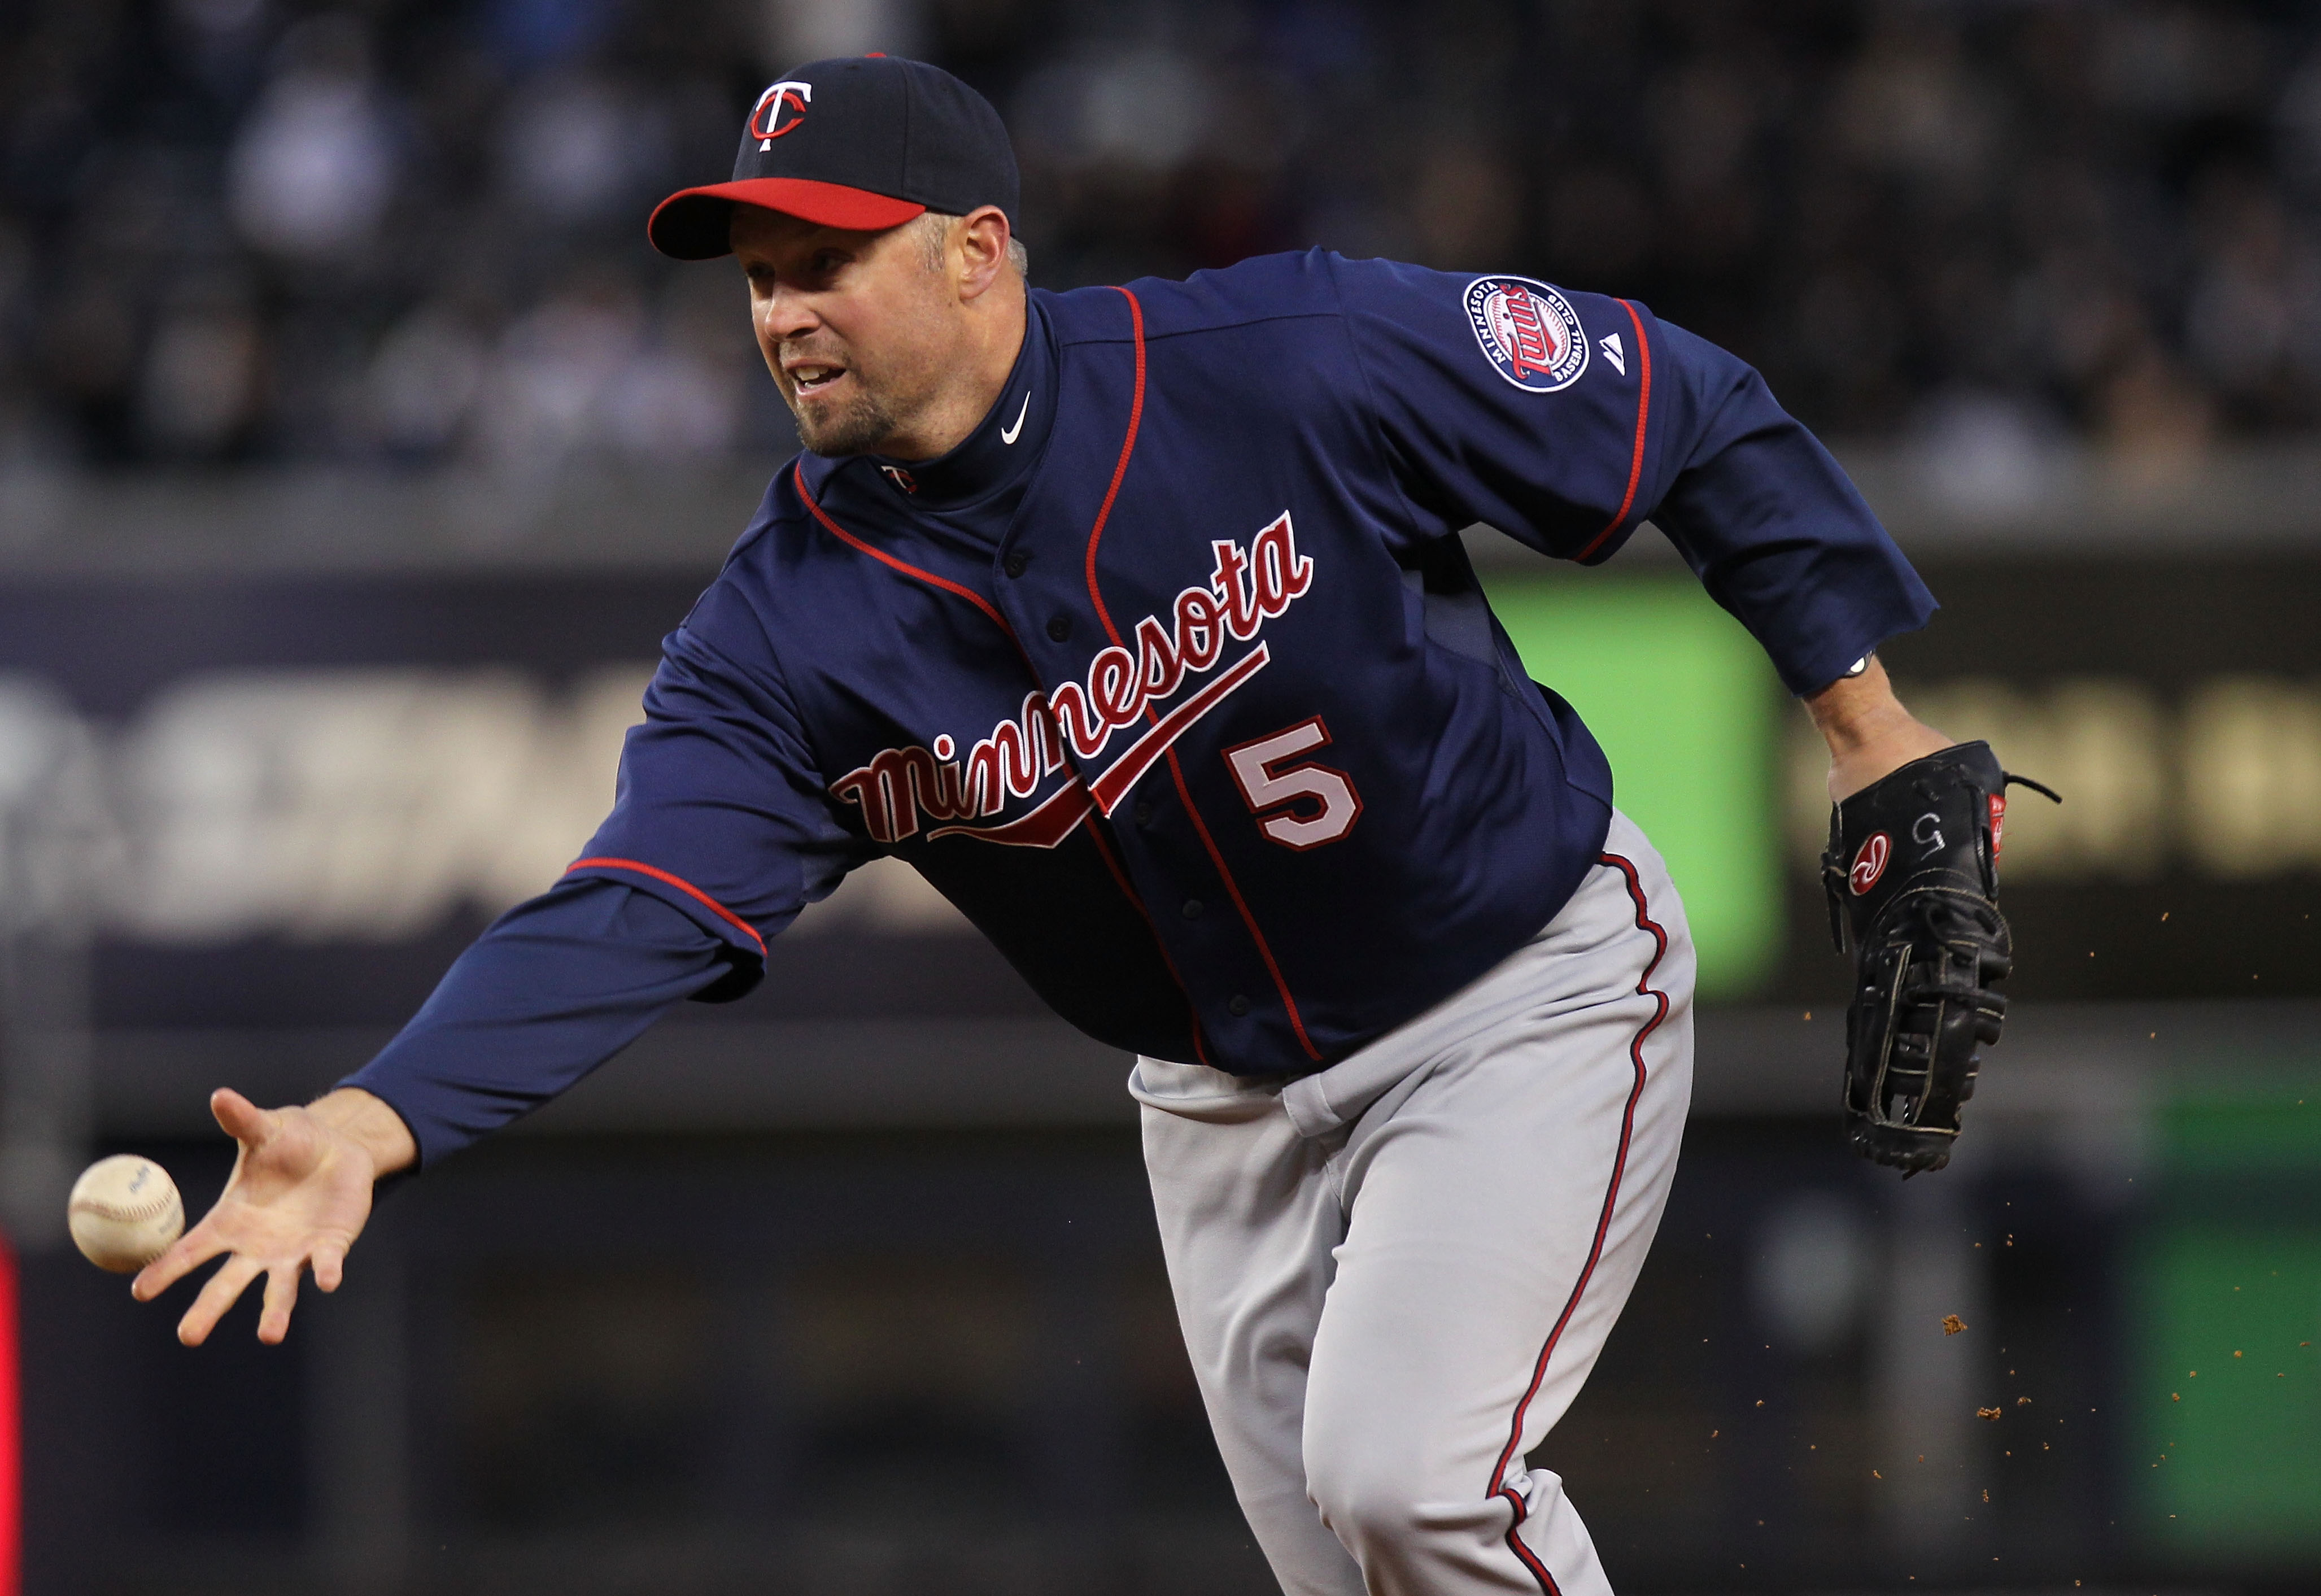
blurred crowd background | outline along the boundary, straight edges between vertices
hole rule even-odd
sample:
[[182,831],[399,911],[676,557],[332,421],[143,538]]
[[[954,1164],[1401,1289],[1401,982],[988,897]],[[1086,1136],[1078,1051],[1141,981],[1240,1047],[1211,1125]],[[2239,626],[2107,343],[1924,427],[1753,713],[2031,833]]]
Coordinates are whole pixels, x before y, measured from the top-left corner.
[[0,456],[67,464],[323,461],[536,467],[575,452],[685,462],[778,445],[787,425],[752,365],[728,275],[657,261],[642,237],[649,205],[676,186],[724,176],[739,115],[774,72],[808,58],[878,49],[923,56],[963,75],[1000,105],[1018,141],[1035,281],[1052,287],[1188,270],[1312,242],[1459,269],[1515,270],[1631,296],[1754,360],[1808,423],[1843,436],[1946,440],[1990,460],[2082,438],[2144,456],[2307,427],[2321,414],[2321,14],[2294,0],[1945,5],[1922,0],[378,0],[334,7],[282,0],[22,0],[0,11]]

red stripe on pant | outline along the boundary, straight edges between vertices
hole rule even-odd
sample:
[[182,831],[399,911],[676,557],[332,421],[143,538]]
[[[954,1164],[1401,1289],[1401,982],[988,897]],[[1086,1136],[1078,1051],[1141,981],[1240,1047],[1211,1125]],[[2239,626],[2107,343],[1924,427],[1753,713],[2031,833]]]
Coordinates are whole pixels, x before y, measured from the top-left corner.
[[1636,927],[1652,933],[1656,945],[1636,984],[1636,993],[1655,999],[1654,1011],[1633,1036],[1630,1050],[1634,1081],[1625,1103],[1614,1163],[1588,1255],[1562,1310],[1542,1347],[1528,1386],[1512,1414],[1508,1438],[1493,1472],[1489,1493],[1507,1500],[1515,1515],[1505,1537],[1507,1546],[1535,1579],[1545,1596],[1561,1596],[1545,1564],[1521,1539],[1519,1531],[1529,1509],[1525,1499],[1505,1482],[1507,1470],[1516,1460],[1526,1409],[1543,1384],[1552,1354],[1584,1292],[1603,1251],[1631,1143],[1635,1109],[1648,1075],[1642,1051],[1645,1039],[1665,1020],[1670,1008],[1667,995],[1651,989],[1649,982],[1669,946],[1666,930],[1652,919],[1637,869],[1630,860],[1606,852],[1598,862],[1621,871],[1634,907]]

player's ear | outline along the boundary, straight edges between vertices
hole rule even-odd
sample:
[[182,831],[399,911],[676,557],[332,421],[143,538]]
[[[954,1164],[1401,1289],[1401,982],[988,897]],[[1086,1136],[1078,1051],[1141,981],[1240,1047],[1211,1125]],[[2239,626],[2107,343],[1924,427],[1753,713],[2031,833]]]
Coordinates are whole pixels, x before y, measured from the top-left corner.
[[956,266],[960,297],[969,301],[980,296],[1005,275],[1012,233],[1006,214],[994,205],[979,206],[951,226],[958,252]]

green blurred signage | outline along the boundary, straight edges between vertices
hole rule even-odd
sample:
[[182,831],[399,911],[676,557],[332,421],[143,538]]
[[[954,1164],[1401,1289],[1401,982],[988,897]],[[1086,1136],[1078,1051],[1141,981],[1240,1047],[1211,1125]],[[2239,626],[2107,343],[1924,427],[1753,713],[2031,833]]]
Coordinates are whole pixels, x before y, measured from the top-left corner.
[[2303,1072],[2289,1077],[2216,1079],[2163,1109],[2159,1126],[2174,1214],[2153,1227],[2133,1265],[2134,1454],[2126,1461],[2146,1539],[2206,1564],[2270,1564],[2321,1551],[2321,1207],[2312,1199],[2321,1174],[2321,1076]]
[[1742,999],[1756,991],[1779,963],[1783,950],[1783,832],[1777,808],[1776,775],[1780,716],[1795,713],[1762,652],[1740,625],[1717,606],[1688,572],[1640,574],[1495,572],[1486,579],[1491,602],[1533,676],[1570,700],[1599,740],[1614,769],[1617,806],[1647,833],[1666,860],[1679,890],[1699,953],[1699,991],[1705,999]]

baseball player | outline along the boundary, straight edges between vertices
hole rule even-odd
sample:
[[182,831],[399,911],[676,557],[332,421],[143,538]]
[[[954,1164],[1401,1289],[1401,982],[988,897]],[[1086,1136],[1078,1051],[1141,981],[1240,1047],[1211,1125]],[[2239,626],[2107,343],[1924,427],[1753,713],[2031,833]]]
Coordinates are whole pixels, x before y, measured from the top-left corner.
[[[759,981],[768,941],[869,859],[910,862],[1077,1027],[1125,1052],[1184,1337],[1240,1500],[1285,1591],[1306,1596],[1604,1592],[1606,1576],[1556,1476],[1525,1461],[1582,1385],[1635,1279],[1667,1197],[1688,1099],[1694,956],[1677,893],[1651,843],[1616,808],[1606,758],[1567,702],[1526,679],[1456,535],[1485,521],[1554,558],[1601,563],[1650,515],[1762,645],[1829,738],[1834,798],[1910,781],[1948,794],[1980,767],[1899,707],[1870,651],[1930,616],[1930,597],[1831,459],[1741,361],[1619,298],[1311,251],[1171,280],[1053,293],[1026,287],[1015,157],[992,107],[937,68],[879,57],[812,62],[768,88],[750,114],[732,181],[673,195],[651,218],[653,244],[678,259],[739,258],[757,338],[806,448],[780,469],[720,575],[674,633],[625,748],[614,811],[559,884],[493,926],[385,1053],[317,1103],[265,1112],[227,1090],[213,1105],[241,1154],[218,1207],[134,1282],[141,1299],[224,1254],[179,1327],[191,1344],[263,1272],[262,1341],[284,1336],[302,1269],[334,1290],[380,1176],[432,1164],[572,1085],[678,1000],[730,1001]],[[1925,1116],[1927,1048],[1898,1023],[1856,1119],[1926,1163],[1956,1124]],[[1847,860],[1846,893],[1880,908],[1919,868],[1889,827],[1878,870]],[[1898,1013],[1926,980],[1905,938]],[[1980,995],[1952,1031],[1996,1026]]]

